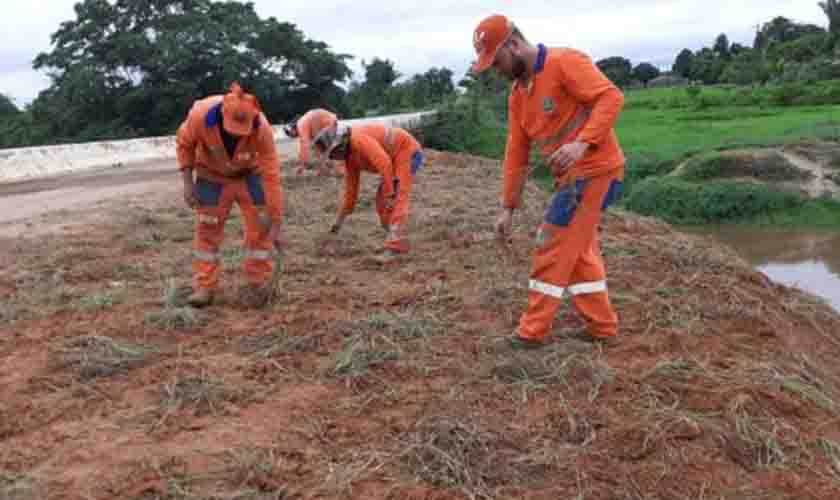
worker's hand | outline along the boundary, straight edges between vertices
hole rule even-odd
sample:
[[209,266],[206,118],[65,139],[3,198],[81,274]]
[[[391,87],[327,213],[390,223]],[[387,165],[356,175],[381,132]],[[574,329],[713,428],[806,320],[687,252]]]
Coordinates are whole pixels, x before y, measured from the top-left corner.
[[551,168],[552,172],[555,176],[561,175],[583,157],[590,147],[588,143],[576,141],[562,146],[557,150],[548,158],[548,162]]
[[495,232],[498,239],[502,241],[509,241],[512,228],[513,213],[513,209],[509,209],[505,208],[499,215],[495,224]]
[[344,222],[344,218],[343,216],[339,216],[336,220],[336,222],[331,226],[330,231],[331,234],[337,234],[340,230]]
[[282,223],[278,221],[274,221],[271,226],[269,230],[268,238],[272,243],[277,252],[281,252],[288,246],[288,241],[286,240],[284,232],[282,228]]
[[313,164],[313,168],[317,168],[318,176],[330,176],[332,169],[332,165],[330,161],[326,159],[322,158],[317,164]]
[[384,201],[384,206],[385,210],[389,212],[393,210],[396,205],[397,195],[396,191],[390,197],[386,197]]
[[195,183],[191,180],[184,180],[184,200],[188,207],[195,209],[199,204],[199,200],[197,195]]

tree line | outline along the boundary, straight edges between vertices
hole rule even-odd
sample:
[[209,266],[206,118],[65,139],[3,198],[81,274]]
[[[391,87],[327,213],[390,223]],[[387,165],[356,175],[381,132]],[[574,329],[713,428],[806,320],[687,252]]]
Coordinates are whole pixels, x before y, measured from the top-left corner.
[[[758,27],[751,47],[731,42],[725,33],[716,36],[712,44],[695,51],[685,48],[676,57],[671,70],[672,75],[703,84],[734,84],[741,85],[775,83],[808,82],[840,78],[840,64],[834,62],[840,58],[840,0],[827,0],[817,3],[828,19],[828,29],[813,24],[799,23],[780,15]],[[621,57],[609,57],[596,63],[613,82],[623,87],[637,83],[645,86],[661,74],[659,69],[648,63],[642,63],[634,67],[629,59]]]
[[7,97],[0,95],[0,148],[165,135],[173,133],[195,99],[223,91],[235,79],[260,98],[265,113],[273,124],[288,121],[315,107],[326,108],[345,118],[362,116],[370,112],[430,108],[455,91],[450,69],[434,68],[401,82],[392,61],[377,59],[364,64],[365,81],[351,81],[351,55],[335,52],[326,43],[309,38],[293,24],[259,17],[252,3],[199,0],[83,0],[75,5],[75,19],[63,22],[51,36],[51,50],[37,55],[32,68],[47,72],[51,85],[22,111]]
[[[451,70],[441,66],[403,80],[392,61],[378,58],[361,62],[364,80],[354,80],[349,64],[354,56],[333,51],[326,43],[309,38],[294,24],[258,16],[252,3],[192,0],[83,0],[75,5],[75,19],[63,22],[51,36],[52,50],[37,55],[32,66],[47,73],[52,84],[22,111],[9,99],[0,94],[0,148],[165,135],[173,133],[195,99],[223,91],[233,79],[260,97],[266,116],[274,123],[286,122],[315,107],[328,108],[343,118],[441,107],[461,99],[461,104],[481,102],[481,96],[507,90],[505,82],[468,75],[457,84],[466,91],[459,99]],[[758,83],[825,80],[840,77],[840,5],[837,0],[819,2],[829,21],[828,29],[779,16],[757,28],[752,47],[730,42],[726,34],[720,34],[711,45],[696,51],[684,49],[676,56],[670,74],[706,84],[728,83],[742,85]],[[645,85],[660,76],[660,70],[648,61],[633,65],[628,59],[616,56],[597,61],[597,65],[619,86]],[[489,100],[500,103],[494,115],[504,117],[503,100]],[[478,110],[461,107],[471,118],[478,119]],[[465,135],[464,144],[476,139]],[[460,135],[457,128],[446,133]]]

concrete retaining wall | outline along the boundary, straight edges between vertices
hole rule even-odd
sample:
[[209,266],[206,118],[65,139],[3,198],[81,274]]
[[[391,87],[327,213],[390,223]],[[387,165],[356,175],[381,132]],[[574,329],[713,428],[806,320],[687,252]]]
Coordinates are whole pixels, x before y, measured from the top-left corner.
[[[11,182],[53,176],[85,170],[128,166],[151,162],[175,160],[175,136],[162,137],[53,146],[7,149],[0,150],[0,183]],[[408,127],[429,112],[404,114],[343,121],[349,124],[383,122],[389,125]],[[277,126],[275,132],[282,155],[290,156],[296,149],[296,141],[290,139],[282,132],[281,127]]]

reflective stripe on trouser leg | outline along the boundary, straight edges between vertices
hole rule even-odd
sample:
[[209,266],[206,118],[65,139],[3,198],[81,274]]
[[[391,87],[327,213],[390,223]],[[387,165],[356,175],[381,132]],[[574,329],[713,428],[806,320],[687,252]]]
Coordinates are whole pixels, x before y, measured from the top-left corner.
[[244,219],[244,230],[245,236],[244,247],[245,251],[242,266],[249,284],[259,286],[264,285],[270,280],[274,267],[273,255],[271,251],[273,245],[268,236],[269,227],[265,227],[260,223],[261,213],[265,213],[265,207],[255,205],[248,192],[243,192],[238,199],[242,215]]
[[597,236],[592,242],[589,248],[583,253],[578,261],[572,274],[572,281],[576,284],[569,287],[570,292],[575,286],[577,291],[572,297],[572,303],[575,308],[585,320],[589,334],[596,337],[609,337],[617,335],[617,317],[610,303],[607,290],[605,265],[601,256]]
[[194,288],[214,289],[217,285],[221,268],[221,258],[218,250],[223,242],[224,234],[224,223],[226,215],[220,208],[212,209],[199,208],[196,220],[193,248],[193,258],[192,265]]
[[[609,188],[612,176],[588,180],[582,187],[581,193],[559,199],[564,203],[569,202],[564,218],[552,218],[558,224],[543,223],[540,228],[541,242],[534,254],[531,273],[532,286],[530,291],[528,308],[521,318],[519,324],[519,336],[535,340],[542,340],[550,331],[555,317],[560,307],[562,294],[556,293],[563,289],[574,298],[587,296],[587,292],[602,286],[593,282],[603,281],[603,276],[590,280],[574,279],[573,273],[582,255],[589,249],[596,237],[598,224],[600,220],[602,200]],[[552,205],[552,210],[559,208]]]

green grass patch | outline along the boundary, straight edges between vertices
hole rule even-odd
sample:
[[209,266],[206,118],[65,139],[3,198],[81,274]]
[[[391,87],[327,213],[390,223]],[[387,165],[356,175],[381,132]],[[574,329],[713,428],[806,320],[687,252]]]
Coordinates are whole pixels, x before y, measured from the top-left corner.
[[768,181],[780,181],[803,180],[808,176],[789,163],[781,154],[774,152],[753,153],[747,152],[732,153],[715,151],[698,156],[689,160],[679,171],[679,177],[689,181],[701,181],[718,178],[743,177],[751,177]]
[[674,178],[655,177],[644,180],[635,188],[625,200],[627,208],[642,214],[659,216],[669,222],[679,224],[701,224],[744,221],[765,214],[795,209],[802,205],[802,200],[797,196],[774,191],[762,185],[745,183],[720,181],[697,184]]
[[635,168],[633,160],[641,156],[654,157],[662,161],[672,161],[701,152],[738,147],[761,146],[794,143],[808,138],[840,139],[840,106],[813,106],[789,108],[765,108],[762,113],[749,113],[750,109],[734,107],[717,110],[714,115],[706,114],[704,120],[695,120],[699,112],[689,109],[627,109],[621,115],[616,128],[621,145],[628,157],[628,169]]

